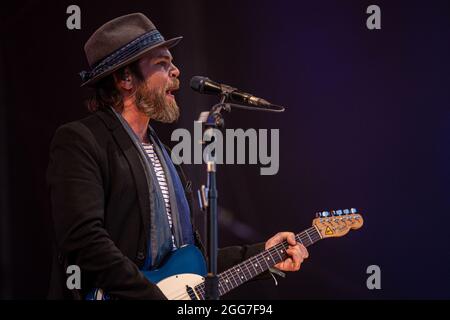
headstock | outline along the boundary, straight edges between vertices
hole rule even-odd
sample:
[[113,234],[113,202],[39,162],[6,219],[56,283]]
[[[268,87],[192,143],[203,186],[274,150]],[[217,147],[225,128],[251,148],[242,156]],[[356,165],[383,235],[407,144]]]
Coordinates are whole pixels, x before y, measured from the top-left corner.
[[339,237],[346,235],[351,229],[357,229],[361,228],[363,224],[363,220],[362,216],[358,213],[356,209],[352,208],[352,209],[337,210],[317,212],[317,217],[313,221],[313,226],[315,226],[322,238]]

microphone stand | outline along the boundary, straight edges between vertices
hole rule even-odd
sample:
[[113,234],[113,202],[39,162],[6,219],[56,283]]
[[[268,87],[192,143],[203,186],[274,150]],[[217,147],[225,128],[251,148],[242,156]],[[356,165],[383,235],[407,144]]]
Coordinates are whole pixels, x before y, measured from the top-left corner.
[[[218,231],[218,226],[217,203],[218,194],[216,182],[216,173],[217,167],[215,151],[214,149],[214,154],[208,155],[207,163],[207,187],[202,186],[202,194],[201,201],[203,209],[206,209],[207,215],[207,247],[208,253],[207,266],[208,272],[205,278],[205,300],[219,300],[220,295],[218,286],[219,282],[217,274]],[[221,113],[222,109],[230,111],[230,107],[225,104],[224,103],[228,95],[224,94],[221,98],[221,102],[212,107],[205,122],[205,132],[210,134],[209,144],[214,136],[214,130],[224,128],[224,121]]]
[[[216,155],[214,149],[214,154],[208,155],[207,163],[207,186],[202,185],[201,189],[198,194],[199,194],[201,209],[207,213],[207,250],[208,252],[207,267],[208,272],[205,278],[205,300],[219,300],[220,295],[219,290],[219,279],[217,273],[218,239],[218,220],[217,203],[218,195],[216,175],[217,169]],[[211,143],[214,136],[215,129],[225,129],[224,120],[221,112],[224,110],[231,113],[231,107],[249,110],[272,112],[283,112],[285,107],[275,106],[271,109],[265,109],[224,102],[229,99],[229,92],[222,93],[220,102],[212,107],[208,114],[208,116],[204,122],[205,128],[205,134],[209,133],[210,137],[209,142],[202,141],[205,145]]]

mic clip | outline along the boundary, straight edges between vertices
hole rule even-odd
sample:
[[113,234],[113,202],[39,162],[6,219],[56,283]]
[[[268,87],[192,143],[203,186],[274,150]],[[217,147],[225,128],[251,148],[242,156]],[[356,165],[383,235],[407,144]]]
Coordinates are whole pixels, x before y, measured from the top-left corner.
[[206,212],[208,205],[208,188],[205,187],[205,185],[202,185],[200,190],[196,190],[198,191],[199,204],[200,208],[202,211]]

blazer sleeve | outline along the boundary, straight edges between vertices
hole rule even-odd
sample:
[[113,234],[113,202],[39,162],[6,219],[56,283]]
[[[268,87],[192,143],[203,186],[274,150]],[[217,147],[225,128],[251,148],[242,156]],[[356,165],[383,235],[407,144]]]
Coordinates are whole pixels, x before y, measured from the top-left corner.
[[[164,295],[157,286],[146,279],[134,262],[122,254],[113,242],[104,227],[104,191],[101,172],[99,164],[101,160],[98,146],[90,130],[81,123],[73,122],[60,127],[55,134],[50,147],[50,159],[47,174],[47,179],[50,189],[54,227],[58,250],[64,255],[67,264],[75,264],[80,266],[82,285],[87,277],[92,280],[90,284],[102,289],[112,296],[122,299],[165,299]],[[90,288],[81,288],[85,290]]]

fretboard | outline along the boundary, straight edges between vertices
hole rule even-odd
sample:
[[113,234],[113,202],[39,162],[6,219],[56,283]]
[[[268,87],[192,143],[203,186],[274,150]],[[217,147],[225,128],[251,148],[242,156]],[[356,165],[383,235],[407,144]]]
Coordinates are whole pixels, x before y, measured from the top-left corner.
[[[223,272],[218,275],[219,279],[219,294],[221,296],[269,269],[280,262],[284,261],[288,256],[286,250],[289,246],[286,240],[252,257],[229,269]],[[296,237],[296,241],[307,247],[321,239],[320,235],[314,226],[294,236]],[[205,283],[195,286],[195,290],[201,299],[204,299],[205,293]]]

